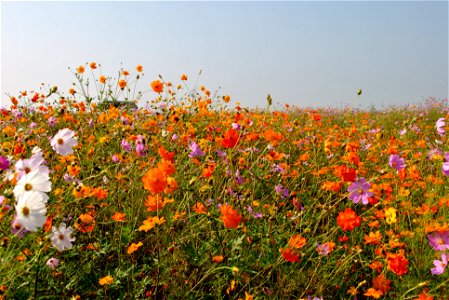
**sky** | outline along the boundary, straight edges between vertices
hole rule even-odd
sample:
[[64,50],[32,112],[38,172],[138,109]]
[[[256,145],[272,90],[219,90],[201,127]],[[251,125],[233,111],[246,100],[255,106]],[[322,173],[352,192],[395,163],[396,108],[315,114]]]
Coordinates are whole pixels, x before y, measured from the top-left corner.
[[[231,105],[238,101],[245,107],[265,107],[267,93],[272,96],[274,104],[288,104],[303,107],[338,107],[348,104],[355,104],[357,89],[364,90],[356,105],[379,107],[417,103],[429,97],[448,98],[448,1],[341,1],[237,2],[233,1],[169,2],[140,1],[136,2],[95,2],[81,1],[23,2],[1,1],[1,105],[9,105],[9,95],[16,96],[22,91],[39,90],[41,82],[67,92],[75,78],[70,70],[89,62],[101,63],[103,75],[115,76],[121,67],[135,74],[135,66],[142,64],[144,75],[137,87],[143,91],[150,89],[150,83],[161,75],[167,81],[179,83],[181,74],[188,74],[187,85],[192,88],[196,82],[221,95],[231,95]],[[140,105],[157,96],[152,92],[145,93]]]

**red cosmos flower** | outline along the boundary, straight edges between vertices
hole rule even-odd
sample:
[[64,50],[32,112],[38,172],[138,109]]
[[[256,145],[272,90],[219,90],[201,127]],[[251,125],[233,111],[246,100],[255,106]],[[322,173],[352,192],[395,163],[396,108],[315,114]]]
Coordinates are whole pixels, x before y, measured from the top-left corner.
[[356,178],[356,170],[352,168],[347,167],[346,165],[342,165],[335,168],[334,174],[342,179],[347,182],[354,182]]
[[388,265],[388,269],[392,271],[396,274],[399,275],[403,275],[407,273],[408,271],[408,261],[403,254],[403,252],[400,252],[396,254],[391,253],[387,253]]
[[289,248],[285,249],[282,249],[281,252],[282,257],[286,260],[290,262],[298,262],[299,260],[299,254],[296,253],[293,249]]
[[230,148],[234,147],[237,143],[239,138],[239,135],[236,130],[232,129],[228,130],[224,133],[223,138],[221,142],[221,145],[226,148]]
[[225,204],[220,207],[220,211],[222,215],[221,218],[223,220],[225,227],[230,228],[237,228],[242,218],[242,216],[238,214],[238,212],[232,208],[233,207],[227,204]]
[[361,222],[360,218],[351,208],[347,208],[346,210],[340,213],[337,217],[337,224],[345,231],[351,231],[356,227],[360,226]]

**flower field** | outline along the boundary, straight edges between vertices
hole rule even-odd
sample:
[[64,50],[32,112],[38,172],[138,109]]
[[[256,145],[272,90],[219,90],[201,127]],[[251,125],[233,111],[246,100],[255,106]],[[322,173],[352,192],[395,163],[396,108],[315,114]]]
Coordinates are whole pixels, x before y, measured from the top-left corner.
[[[143,76],[143,67],[138,65],[133,73],[122,69],[116,78],[102,74],[100,65],[91,63],[72,71],[77,81],[68,92],[52,87],[44,92],[26,92],[10,97],[11,107],[0,110],[0,299],[368,299],[449,299],[449,272],[446,268],[449,254],[449,152],[446,124],[448,112],[447,100],[428,99],[419,105],[366,110],[347,108],[302,109],[288,106],[274,107],[269,96],[266,109],[250,109],[230,104],[231,97],[191,83],[187,75],[182,75],[175,84],[160,78],[147,83],[148,92],[137,92],[133,87]],[[133,99],[146,104],[140,108],[130,107]]]

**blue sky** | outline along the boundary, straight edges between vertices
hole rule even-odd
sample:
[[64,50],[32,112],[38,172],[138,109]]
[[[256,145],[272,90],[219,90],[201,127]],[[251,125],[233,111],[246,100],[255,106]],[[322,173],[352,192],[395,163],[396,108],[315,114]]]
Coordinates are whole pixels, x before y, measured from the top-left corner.
[[[220,87],[220,94],[230,94],[233,103],[238,101],[244,106],[264,106],[269,92],[275,102],[302,106],[337,106],[354,103],[357,89],[364,89],[359,103],[366,106],[416,103],[428,97],[448,98],[448,2],[387,1],[359,2],[333,1],[261,2],[9,2],[1,1],[1,104],[8,104],[6,93],[15,95],[24,90],[37,90],[42,82],[67,91],[75,78],[68,69],[92,61],[102,64],[105,75],[115,76],[122,63],[124,68],[133,71],[136,65],[143,64],[145,76],[138,86],[140,90],[147,90],[160,73],[166,81],[178,82],[181,74],[186,73],[189,77],[188,85],[193,86],[201,69],[200,83],[213,91]],[[142,100],[153,99],[156,95],[150,92]]]

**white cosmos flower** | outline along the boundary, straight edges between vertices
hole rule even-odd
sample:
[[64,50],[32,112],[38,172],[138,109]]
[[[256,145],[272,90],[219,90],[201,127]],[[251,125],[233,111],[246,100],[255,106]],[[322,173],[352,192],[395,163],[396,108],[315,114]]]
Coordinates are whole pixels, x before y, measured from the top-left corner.
[[45,202],[48,200],[48,195],[44,192],[51,192],[51,182],[49,178],[49,175],[44,172],[40,172],[40,169],[36,169],[28,173],[23,175],[17,183],[13,191],[16,198],[18,200],[23,196],[28,193],[33,192],[40,192],[44,198]]
[[52,245],[60,251],[62,251],[65,249],[69,249],[73,246],[71,242],[75,241],[75,238],[70,235],[73,233],[73,229],[71,227],[67,228],[65,223],[61,223],[57,229],[54,225],[52,228],[52,233],[51,237]]
[[45,217],[47,211],[45,206],[46,202],[46,199],[44,199],[44,193],[36,192],[28,192],[23,195],[18,201],[15,207],[17,215],[16,220],[19,223],[25,228],[30,231],[36,232],[38,227],[43,226],[46,221],[46,215]]
[[75,136],[74,138],[75,132],[67,128],[64,129],[60,130],[59,130],[57,134],[52,138],[51,143],[52,148],[59,154],[65,156],[73,153],[73,149],[72,148],[78,144],[78,140]]
[[20,159],[20,160],[16,162],[15,167],[16,172],[18,175],[18,179],[21,179],[22,176],[29,173],[34,170],[39,169],[40,172],[43,173],[49,174],[49,168],[46,166],[41,164],[45,161],[43,157],[42,152],[38,152],[32,155],[32,157],[28,159]]

